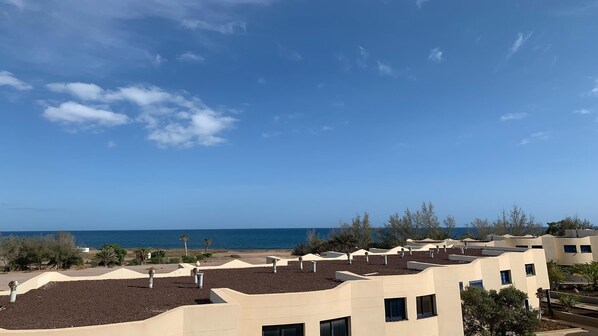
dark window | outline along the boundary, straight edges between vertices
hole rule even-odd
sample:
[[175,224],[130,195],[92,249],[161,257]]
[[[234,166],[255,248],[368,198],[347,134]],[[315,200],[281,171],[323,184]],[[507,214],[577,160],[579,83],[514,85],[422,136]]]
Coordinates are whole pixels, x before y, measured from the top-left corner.
[[525,299],[524,303],[525,309],[529,311],[530,310],[530,306],[529,301],[528,299]]
[[349,336],[349,328],[348,317],[338,319],[325,321],[320,322],[320,336]]
[[592,253],[591,245],[580,245],[580,252],[583,253]]
[[576,245],[564,245],[564,252],[567,253],[577,253],[577,250]]
[[483,281],[481,280],[477,280],[475,281],[470,281],[469,284],[470,286],[477,287],[482,287],[483,289]]
[[532,249],[543,249],[543,246],[541,245],[532,245]]
[[405,305],[405,298],[396,298],[392,299],[385,299],[385,308],[386,322],[402,321],[407,319]]
[[464,286],[463,282],[459,282],[459,288],[462,292],[464,290]]
[[516,245],[516,248],[528,248],[528,246],[526,245]]
[[290,325],[262,326],[262,336],[304,336],[304,324],[288,324]]
[[511,274],[510,270],[503,270],[505,271],[500,271],[501,283],[504,285],[511,284]]
[[526,275],[531,276],[531,275],[535,275],[535,268],[534,264],[525,264],[525,267]]
[[435,316],[436,314],[435,300],[435,296],[433,293],[432,295],[420,296],[416,298],[417,302],[417,319]]

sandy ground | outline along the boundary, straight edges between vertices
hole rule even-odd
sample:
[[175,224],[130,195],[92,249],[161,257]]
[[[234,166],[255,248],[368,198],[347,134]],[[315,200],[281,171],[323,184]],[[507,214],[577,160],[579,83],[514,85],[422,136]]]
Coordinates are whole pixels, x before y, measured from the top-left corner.
[[[215,266],[223,264],[234,259],[238,259],[253,264],[264,264],[267,256],[277,256],[283,258],[294,258],[291,254],[291,250],[244,250],[242,251],[228,250],[213,251],[213,257],[201,261],[201,266]],[[44,272],[58,272],[55,270],[42,270],[38,271],[18,271],[6,273],[0,273],[0,290],[9,290],[8,283],[14,280],[22,283]],[[89,276],[100,275],[112,271],[121,267],[86,267],[81,269],[75,269],[59,271],[61,273],[72,276]],[[152,265],[122,266],[122,267],[144,273],[152,266],[159,273],[166,273],[174,270],[178,268],[178,264],[150,264]],[[184,249],[174,249],[170,250],[166,250],[167,257],[171,257],[184,255]],[[84,256],[84,260],[92,259],[96,252],[92,251]],[[189,255],[196,255],[204,252],[199,250],[188,250]],[[131,249],[128,256],[134,255]]]

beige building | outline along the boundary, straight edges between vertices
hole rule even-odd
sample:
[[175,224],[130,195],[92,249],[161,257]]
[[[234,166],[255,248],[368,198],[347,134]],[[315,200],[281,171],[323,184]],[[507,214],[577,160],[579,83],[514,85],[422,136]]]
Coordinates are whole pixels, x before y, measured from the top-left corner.
[[[509,251],[496,247],[439,247],[424,251],[409,251],[403,248],[371,253],[364,251],[348,256],[339,254],[326,257],[307,255],[302,261],[277,259],[277,273],[271,277],[275,281],[295,281],[292,286],[303,286],[307,278],[315,284],[322,281],[334,281],[333,288],[321,290],[259,294],[246,294],[232,288],[212,287],[209,291],[210,304],[182,306],[142,321],[70,328],[37,330],[0,330],[0,335],[53,335],[70,336],[129,335],[150,336],[233,335],[237,336],[272,335],[340,336],[409,335],[463,335],[459,290],[466,286],[482,286],[487,289],[499,289],[512,285],[528,294],[528,304],[531,309],[538,308],[539,302],[535,295],[537,288],[549,286],[544,251],[535,249]],[[227,270],[232,278],[242,268],[247,281],[253,281],[252,272],[261,276],[266,272],[273,272],[273,264],[249,265],[238,260],[220,267],[200,268],[210,278],[210,270]],[[27,295],[27,291],[51,282],[90,280],[96,279],[69,278],[53,271],[37,277],[19,286],[19,295]],[[119,270],[102,276],[102,278],[139,278],[147,275],[125,270]],[[189,274],[190,265],[183,265],[181,269],[171,274],[158,274],[159,277],[178,277]],[[11,318],[5,313],[1,318]]]

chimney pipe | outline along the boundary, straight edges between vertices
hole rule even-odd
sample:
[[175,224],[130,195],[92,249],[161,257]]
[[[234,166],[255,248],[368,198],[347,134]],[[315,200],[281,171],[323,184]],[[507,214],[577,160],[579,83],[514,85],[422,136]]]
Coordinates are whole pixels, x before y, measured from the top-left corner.
[[312,263],[312,272],[315,273],[316,273],[317,269],[316,261],[311,261]]
[[19,284],[19,282],[15,280],[14,281],[10,281],[8,285],[9,285],[10,291],[10,296],[9,303],[15,303],[16,301],[17,288]]
[[300,270],[303,270],[303,257],[299,257],[300,266]]
[[202,289],[203,287],[204,277],[204,273],[203,272],[199,272],[196,274],[196,278],[197,288],[198,288]]
[[150,269],[148,273],[149,275],[149,287],[150,289],[153,288],[153,283],[155,272],[155,270],[154,269]]

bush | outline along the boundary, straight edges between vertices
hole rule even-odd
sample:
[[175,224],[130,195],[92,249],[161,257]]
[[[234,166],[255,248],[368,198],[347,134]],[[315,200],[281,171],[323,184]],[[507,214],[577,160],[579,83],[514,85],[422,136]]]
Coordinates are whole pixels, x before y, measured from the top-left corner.
[[229,256],[232,258],[240,259],[241,257],[241,256],[237,254],[233,254]]
[[559,301],[563,307],[564,310],[568,312],[571,308],[576,306],[580,301],[579,297],[575,295],[566,294],[562,293],[559,293]]
[[136,258],[137,259],[133,259],[128,262],[129,267],[130,266],[141,265],[141,264],[140,260]]
[[195,263],[197,260],[195,256],[182,256],[182,261],[185,263]]
[[203,255],[208,258],[212,257],[212,253],[210,252],[206,252],[208,253],[204,253]]
[[166,252],[163,250],[158,250],[151,252],[152,259],[151,257],[150,261],[155,264],[159,264],[164,263],[164,262],[166,258]]
[[171,264],[178,264],[180,262],[180,258],[174,257],[172,257],[168,259],[168,263]]
[[206,258],[207,257],[203,254],[200,254],[196,256],[197,261],[200,261]]

